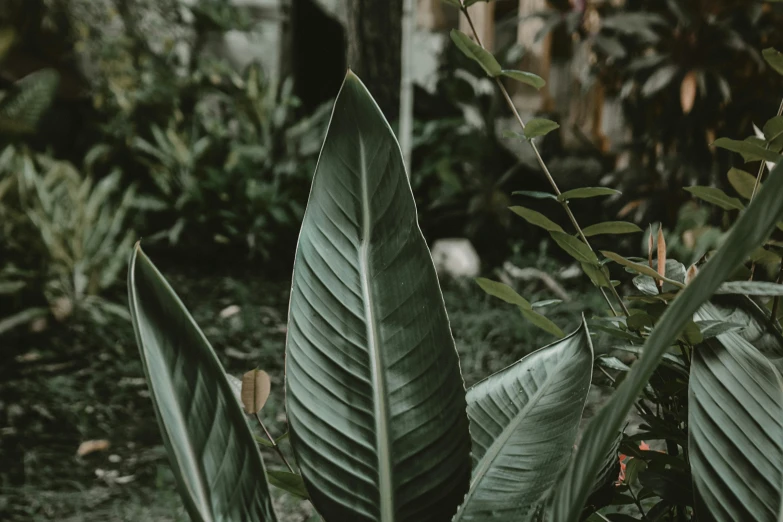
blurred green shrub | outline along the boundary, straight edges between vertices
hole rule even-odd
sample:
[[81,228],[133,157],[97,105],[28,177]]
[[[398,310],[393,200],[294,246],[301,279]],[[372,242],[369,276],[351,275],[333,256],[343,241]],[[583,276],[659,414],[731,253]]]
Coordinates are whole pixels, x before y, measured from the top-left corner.
[[[32,319],[52,315],[57,321],[64,321],[73,314],[86,314],[90,321],[106,323],[106,313],[128,318],[125,309],[103,298],[101,294],[113,286],[125,265],[125,255],[136,236],[134,231],[127,229],[126,215],[135,200],[136,185],[121,187],[121,172],[117,170],[96,182],[92,176],[80,173],[72,164],[10,145],[0,154],[0,171],[4,180],[4,189],[0,195],[0,212],[5,218],[5,232],[8,240],[2,245],[7,262],[0,268],[0,286],[8,296],[25,291],[28,300],[44,305],[23,308],[0,321],[0,334]],[[21,305],[26,299],[20,296]]]
[[710,148],[718,135],[734,137],[752,132],[752,123],[762,121],[777,105],[783,79],[771,73],[761,56],[761,48],[783,45],[779,28],[783,20],[783,9],[773,3],[724,0],[714,2],[627,0],[616,2],[552,2],[553,8],[538,15],[545,23],[539,37],[551,31],[563,42],[567,34],[569,51],[580,66],[580,80],[585,89],[600,83],[607,97],[619,97],[627,124],[631,127],[631,138],[625,143],[613,144],[622,158],[616,170],[601,181],[624,192],[623,207],[617,209],[620,217],[632,217],[638,223],[662,221],[671,227],[677,219],[678,208],[688,199],[682,188],[695,184],[725,183],[725,174],[733,159]]

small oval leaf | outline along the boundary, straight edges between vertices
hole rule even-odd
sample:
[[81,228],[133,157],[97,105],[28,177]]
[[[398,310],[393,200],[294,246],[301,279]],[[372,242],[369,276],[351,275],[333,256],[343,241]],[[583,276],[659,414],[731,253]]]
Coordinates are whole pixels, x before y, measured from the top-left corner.
[[749,173],[740,169],[735,168],[731,168],[727,174],[729,182],[736,192],[742,197],[749,200],[751,199],[756,181],[755,177]]
[[490,76],[495,77],[501,74],[502,70],[500,65],[492,54],[472,40],[468,35],[456,29],[452,29],[450,33],[451,39],[464,54],[478,63],[485,71]]
[[783,115],[779,116],[776,116],[768,120],[763,127],[764,136],[768,144],[769,148],[775,151],[779,151],[783,145]]
[[531,224],[542,228],[551,232],[565,232],[561,227],[539,212],[520,206],[514,206],[509,208],[510,210],[524,219]]
[[783,54],[773,48],[767,48],[762,51],[762,55],[769,65],[777,72],[783,76]]
[[529,72],[514,70],[502,70],[501,73],[504,76],[529,85],[537,89],[541,89],[546,83],[544,79],[537,75]]
[[536,199],[550,199],[557,200],[557,196],[553,194],[545,192],[539,191],[514,191],[511,195],[520,195],[530,197]]
[[595,254],[585,243],[578,239],[562,232],[553,231],[549,233],[552,237],[565,252],[581,263],[585,263],[594,265],[598,265],[598,260]]
[[588,237],[605,234],[624,234],[642,232],[642,230],[636,225],[632,223],[620,221],[612,221],[595,224],[587,227],[583,230],[584,235]]
[[559,338],[563,338],[565,334],[558,326],[545,316],[534,311],[535,310],[520,307],[520,311],[524,317],[536,326],[549,333]]
[[697,186],[693,187],[687,187],[684,189],[698,198],[715,205],[725,210],[741,210],[745,207],[739,199],[726,195],[723,191],[714,187]]
[[531,304],[509,286],[505,284],[484,278],[476,278],[476,282],[487,294],[500,299],[510,304],[513,304],[525,308],[531,308]]
[[570,199],[579,199],[620,194],[622,193],[617,190],[605,187],[580,187],[582,188],[573,189],[562,193],[558,198],[561,201],[566,201]]
[[524,135],[529,139],[536,137],[543,136],[560,127],[558,123],[547,119],[540,118],[536,118],[529,121],[526,125],[524,131]]

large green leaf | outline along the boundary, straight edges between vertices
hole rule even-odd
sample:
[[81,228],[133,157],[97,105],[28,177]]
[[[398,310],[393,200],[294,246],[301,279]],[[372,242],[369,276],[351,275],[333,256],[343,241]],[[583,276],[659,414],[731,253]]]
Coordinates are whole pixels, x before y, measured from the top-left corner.
[[783,166],[777,165],[755,199],[741,215],[722,246],[710,259],[696,276],[668,307],[645,344],[643,354],[631,370],[608,402],[593,419],[586,429],[578,450],[556,492],[551,511],[551,519],[558,522],[574,522],[578,519],[607,450],[638,396],[655,370],[664,354],[699,308],[744,259],[747,253],[752,251],[764,242],[783,213],[783,198],[778,197],[783,189]]
[[362,521],[443,521],[453,516],[470,483],[470,440],[464,388],[458,358],[432,260],[417,223],[415,205],[397,141],[382,114],[361,81],[349,72],[339,93],[317,167],[297,249],[290,305],[286,351],[286,403],[291,431],[291,441],[312,502],[327,522]]
[[269,522],[276,520],[270,498],[265,469],[252,434],[216,354],[176,294],[153,264],[137,245],[131,258],[128,283],[131,315],[145,373],[162,435],[185,506],[192,520],[198,522],[238,521]]
[[779,373],[768,359],[736,333],[728,332],[707,341],[694,350],[689,382],[688,416],[689,424],[688,446],[694,485],[701,505],[709,514],[705,519],[721,522],[747,521],[752,522],[779,522],[783,508],[783,381]]
[[524,521],[530,519],[542,498],[552,485],[570,457],[592,376],[593,351],[587,327],[584,323],[577,331],[565,338],[532,353],[516,363],[485,379],[468,390],[467,396],[475,464],[470,491],[453,521]]

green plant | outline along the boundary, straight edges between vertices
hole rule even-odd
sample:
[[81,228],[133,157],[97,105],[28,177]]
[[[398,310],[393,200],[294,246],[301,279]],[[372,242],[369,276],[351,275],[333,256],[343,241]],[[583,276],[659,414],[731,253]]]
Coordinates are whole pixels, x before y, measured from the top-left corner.
[[14,236],[26,230],[29,235],[19,244],[8,243],[9,259],[32,259],[40,271],[21,271],[11,263],[3,267],[0,279],[8,294],[32,290],[37,299],[48,306],[27,308],[3,319],[1,332],[26,323],[33,319],[51,314],[61,322],[74,313],[86,312],[95,322],[105,322],[107,313],[129,318],[125,309],[104,298],[102,294],[113,287],[124,264],[124,253],[132,244],[134,232],[126,229],[126,216],[136,197],[134,185],[126,188],[119,197],[121,173],[116,171],[96,183],[91,176],[84,176],[69,163],[9,146],[3,153],[4,190],[0,202],[0,209],[14,227]]
[[[378,109],[358,79],[349,73],[336,104],[315,178],[300,239],[294,273],[287,346],[287,407],[293,448],[309,499],[326,520],[446,520],[455,513],[459,520],[483,519],[494,512],[513,519],[526,512],[531,517],[557,475],[552,471],[568,461],[588,389],[592,364],[592,349],[586,326],[465,391],[442,299],[430,256],[416,223],[415,208],[397,143]],[[131,312],[158,419],[192,519],[273,520],[261,461],[227,379],[207,342],[161,275],[137,246],[128,272]],[[235,489],[245,491],[246,503],[228,502]],[[471,482],[471,445],[477,468]],[[234,445],[220,438],[236,432]],[[243,465],[256,470],[252,474],[240,472]],[[474,425],[472,440],[467,422]]]
[[136,135],[132,140],[133,149],[147,168],[157,190],[145,198],[147,208],[165,216],[164,221],[175,222],[150,237],[154,240],[163,237],[176,244],[184,234],[193,243],[205,236],[212,237],[215,243],[244,245],[251,253],[269,257],[272,246],[300,221],[303,210],[297,202],[304,198],[305,182],[317,151],[311,143],[325,123],[325,113],[321,110],[297,126],[291,126],[291,114],[300,102],[292,93],[292,81],[286,79],[279,88],[264,78],[259,65],[250,65],[242,77],[231,74],[231,82],[198,96],[192,120],[172,118],[165,128],[153,124],[150,129],[151,139]]
[[[633,306],[622,316],[593,319],[595,328],[623,340],[626,352],[643,355],[622,379],[609,376],[618,389],[586,430],[573,458],[570,454],[590,380],[592,352],[587,326],[475,385],[463,399],[460,373],[431,260],[416,226],[415,210],[395,139],[362,84],[350,73],[337,100],[308,203],[295,264],[286,353],[286,402],[293,449],[301,476],[272,474],[271,483],[308,497],[325,520],[448,520],[509,520],[577,521],[611,504],[636,504],[642,517],[693,520],[695,508],[725,521],[741,512],[758,520],[772,520],[772,502],[781,502],[779,490],[766,491],[754,508],[713,495],[714,488],[729,488],[746,500],[758,470],[713,462],[715,443],[725,452],[742,437],[747,451],[758,444],[766,466],[778,466],[774,413],[783,407],[774,383],[781,379],[774,362],[782,351],[778,326],[746,295],[783,295],[783,285],[760,282],[723,282],[766,237],[783,214],[783,202],[776,196],[783,185],[783,168],[777,166],[716,253],[698,271],[668,259],[663,234],[659,232],[656,265],[651,244],[648,265],[605,251],[604,256],[634,273],[638,295],[628,296]],[[162,431],[190,513],[195,520],[239,516],[244,520],[273,520],[263,467],[230,386],[208,343],[160,273],[137,246],[130,263],[129,290],[134,326]],[[550,230],[557,243],[583,264],[591,278],[609,280],[594,253],[541,217],[522,211],[522,216]],[[764,418],[745,400],[732,406],[733,415],[759,420],[722,428],[723,408],[710,394],[717,388],[727,397],[753,393],[766,398]],[[627,413],[635,404],[647,426],[619,446],[631,455],[620,487],[612,488],[618,464],[618,442]],[[254,501],[239,506],[227,501],[228,489],[207,487],[225,474]],[[483,288],[530,313],[534,307],[508,287],[483,280]],[[598,363],[606,372],[629,370],[618,358],[603,354]],[[638,437],[663,440],[666,454],[635,446]],[[237,433],[242,447],[208,439],[225,436],[215,425]],[[739,295],[738,301],[706,303],[714,292]],[[564,192],[564,199],[605,192],[596,188]],[[245,482],[239,464],[257,469],[252,485]],[[202,460],[185,450],[194,446],[210,452]],[[690,484],[691,473],[696,489],[694,494],[670,485]],[[474,462],[471,480],[468,456],[472,445]],[[232,463],[226,467],[209,464],[216,461]]]
[[[687,268],[668,257],[664,233],[659,229],[657,247],[650,239],[648,260],[629,259],[607,250],[597,254],[587,237],[641,232],[637,226],[619,221],[580,227],[568,202],[617,193],[607,187],[584,187],[561,192],[533,140],[558,126],[549,120],[521,121],[501,80],[501,76],[538,86],[542,83],[529,73],[505,70],[479,43],[456,31],[451,35],[457,46],[496,81],[555,193],[522,193],[556,202],[569,218],[575,236],[541,213],[519,206],[510,210],[549,232],[554,242],[581,265],[586,275],[602,292],[612,316],[592,318],[591,327],[623,341],[612,347],[640,357],[631,368],[610,353],[599,357],[599,366],[616,389],[608,404],[591,420],[576,449],[572,451],[592,372],[592,346],[587,324],[569,336],[511,287],[486,279],[478,282],[484,290],[518,307],[525,319],[562,339],[477,384],[465,395],[438,283],[416,221],[415,207],[396,141],[370,95],[350,72],[338,97],[317,168],[299,240],[291,296],[286,353],[286,405],[297,470],[267,474],[254,443],[276,446],[283,438],[254,439],[216,356],[178,298],[139,247],[134,250],[129,273],[129,298],[138,343],[165,442],[188,510],[194,520],[228,519],[274,520],[267,483],[308,498],[325,520],[547,520],[563,522],[621,516],[606,509],[632,504],[643,520],[777,520],[783,500],[780,485],[759,489],[752,485],[767,478],[759,468],[737,465],[723,456],[740,450],[776,475],[780,474],[779,415],[783,409],[778,361],[783,350],[776,317],[783,284],[729,279],[760,246],[774,247],[768,236],[783,214],[783,167],[776,167],[762,187],[763,161],[779,161],[773,130],[754,146],[755,158],[763,160],[747,207],[713,191],[694,186],[690,191],[712,203],[727,202],[742,213],[724,242],[703,266]],[[633,282],[638,292],[623,299],[608,269],[611,261],[638,275]],[[258,414],[257,373],[252,372],[244,387],[246,413]],[[624,435],[623,425],[634,406],[644,422],[638,434]],[[614,487],[619,449],[631,455],[619,485]],[[665,453],[636,444],[640,438],[661,440]],[[769,314],[748,296],[772,296]],[[232,491],[243,491],[249,501],[238,505],[230,501]],[[243,444],[232,445],[225,435],[232,431]],[[727,302],[713,293],[740,296]],[[256,472],[252,480],[246,480],[245,466]],[[453,0],[467,17],[466,4]]]
[[631,140],[612,145],[624,158],[617,170],[606,177],[605,183],[623,191],[626,203],[618,211],[623,218],[630,217],[638,223],[661,221],[670,226],[674,224],[677,209],[686,199],[682,188],[697,184],[724,184],[720,174],[730,166],[727,156],[711,152],[710,147],[717,136],[751,131],[753,119],[773,103],[781,86],[780,78],[766,73],[768,69],[759,50],[762,46],[781,45],[777,28],[781,22],[781,10],[772,3],[725,0],[710,2],[675,0],[664,2],[640,0],[620,2],[551,2],[552,8],[536,15],[545,23],[539,37],[549,32],[567,47],[572,55],[586,57],[580,65],[580,80],[586,88],[598,84],[606,94],[622,102],[623,113],[631,132]]
[[[561,227],[538,212],[520,207],[510,209],[531,223],[548,231],[555,242],[579,263],[595,284],[615,287],[604,264],[611,260],[638,275],[633,282],[640,294],[627,296],[632,305],[612,317],[594,319],[591,326],[620,340],[613,348],[642,357],[631,368],[614,356],[600,356],[598,364],[617,391],[588,426],[574,456],[548,501],[546,512],[552,521],[608,520],[604,515],[621,520],[630,515],[603,508],[608,505],[635,505],[642,520],[778,520],[783,498],[778,484],[757,490],[753,485],[766,480],[770,474],[726,456],[739,454],[758,465],[780,470],[778,421],[773,418],[781,412],[779,360],[783,340],[777,318],[783,285],[743,280],[726,282],[744,262],[751,260],[750,279],[757,260],[779,265],[775,240],[767,239],[783,212],[777,193],[783,185],[783,168],[777,166],[759,193],[766,162],[779,163],[778,116],[767,123],[763,137],[739,141],[720,139],[714,144],[742,154],[747,161],[760,161],[757,177],[732,169],[728,177],[734,188],[752,202],[749,207],[713,187],[689,187],[690,193],[725,210],[741,211],[740,217],[723,244],[700,270],[668,259],[664,233],[659,229],[655,264],[652,234],[649,239],[649,258],[638,262],[605,250],[600,261],[586,239],[591,226],[582,230],[567,207],[568,199],[609,194],[614,190],[600,187],[576,189],[561,194],[539,154],[539,161],[557,194],[527,192],[522,195],[560,201],[581,241],[565,233]],[[596,478],[607,476],[607,453],[612,454],[629,412],[634,405],[644,422],[638,433],[624,437],[622,448],[631,455],[616,488],[605,482],[596,488]],[[452,34],[456,44],[495,78],[503,94],[502,69],[494,57],[464,35]],[[525,299],[497,283],[481,282],[485,290],[521,308],[531,307]],[[631,230],[628,225],[608,223],[593,226],[605,234]],[[660,454],[638,440],[659,439],[666,447]],[[762,55],[776,71],[779,54],[768,48]],[[769,313],[751,298],[768,295]],[[527,129],[545,124],[526,125],[518,118],[526,137],[537,152]],[[740,295],[730,302],[712,293]],[[454,4],[470,19],[464,4],[455,0]],[[618,379],[608,371],[622,372]],[[517,114],[508,96],[509,107]]]

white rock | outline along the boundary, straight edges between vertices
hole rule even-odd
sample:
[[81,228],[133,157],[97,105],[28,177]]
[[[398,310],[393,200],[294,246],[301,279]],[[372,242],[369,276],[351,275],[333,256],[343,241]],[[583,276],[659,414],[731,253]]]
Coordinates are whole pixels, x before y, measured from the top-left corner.
[[437,271],[441,275],[445,274],[455,278],[468,277],[477,277],[480,272],[480,259],[475,249],[468,239],[462,238],[450,238],[438,240],[433,244],[432,251],[433,260]]

